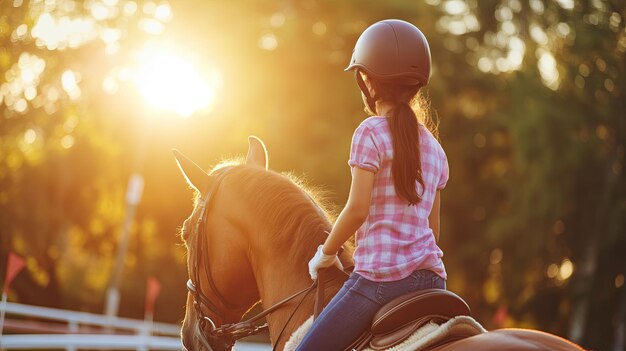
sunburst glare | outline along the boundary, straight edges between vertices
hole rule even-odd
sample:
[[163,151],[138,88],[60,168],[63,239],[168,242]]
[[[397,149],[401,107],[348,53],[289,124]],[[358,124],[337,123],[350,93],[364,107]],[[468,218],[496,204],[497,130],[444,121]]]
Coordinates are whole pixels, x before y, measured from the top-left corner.
[[190,59],[176,53],[176,51],[170,48],[147,46],[138,54],[139,64],[133,75],[133,80],[143,97],[155,108],[174,112],[183,117],[188,117],[198,110],[208,110],[214,105],[217,90],[221,84],[221,75],[218,70],[213,70],[208,74],[204,74],[197,69]]

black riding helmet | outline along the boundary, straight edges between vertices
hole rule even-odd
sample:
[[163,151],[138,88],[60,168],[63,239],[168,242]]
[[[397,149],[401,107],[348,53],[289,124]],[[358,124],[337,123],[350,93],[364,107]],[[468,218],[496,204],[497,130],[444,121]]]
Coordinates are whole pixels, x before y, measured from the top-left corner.
[[405,21],[392,19],[377,22],[366,29],[357,40],[349,65],[344,71],[355,70],[357,83],[367,99],[367,104],[371,111],[375,111],[375,104],[376,98],[370,95],[358,71],[363,71],[370,77],[378,81],[406,85],[416,85],[425,86],[429,82],[431,67],[431,60],[430,49],[426,38],[416,26]]

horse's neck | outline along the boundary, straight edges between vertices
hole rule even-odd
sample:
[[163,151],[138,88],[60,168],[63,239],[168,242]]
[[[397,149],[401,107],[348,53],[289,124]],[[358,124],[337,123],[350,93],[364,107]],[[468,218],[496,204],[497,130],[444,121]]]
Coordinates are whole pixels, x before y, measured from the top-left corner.
[[[308,260],[315,252],[315,248],[291,247],[301,252],[291,252],[287,258],[279,253],[273,252],[273,248],[280,246],[276,243],[267,243],[268,247],[257,247],[251,259],[259,293],[264,309],[269,308],[289,296],[308,287],[313,283],[309,275],[307,266]],[[286,342],[294,331],[312,315],[316,296],[315,292],[311,292],[303,301],[300,296],[294,299],[268,316],[267,320],[272,343],[276,343],[276,350],[282,350]],[[328,230],[332,227],[323,216],[319,207],[314,206],[315,214],[309,215],[308,220],[319,221],[309,226],[301,227],[283,228],[286,232],[302,230],[307,231],[289,235],[282,235],[275,233],[261,233],[260,238],[288,238],[297,242],[297,238],[316,238],[320,245],[325,239],[324,231]],[[327,283],[324,290],[325,299],[323,306],[336,294],[345,280],[345,276],[336,271],[336,276]],[[342,257],[351,263],[351,254],[344,253]],[[301,300],[301,305],[297,307]]]
[[[281,351],[292,333],[305,322],[313,313],[316,296],[316,291],[311,291],[302,303],[301,307],[297,307],[302,298],[298,297],[266,318],[269,326],[270,338],[273,344],[278,343],[276,349]],[[273,285],[283,286],[282,293],[271,292],[267,297],[263,297],[263,292],[260,292],[264,307],[268,308],[286,297],[313,284],[311,279],[307,273],[303,279],[295,279],[293,286],[288,282],[290,279],[284,276],[277,275],[273,280],[266,283],[265,286]],[[325,306],[341,287],[343,280],[339,279],[331,279],[325,285],[323,306]],[[273,289],[264,289],[268,291]]]
[[[257,274],[257,283],[264,310],[268,308],[294,293],[310,286],[312,282],[305,266],[300,269],[294,269],[293,265],[275,260],[273,264],[262,265]],[[273,344],[279,342],[276,349],[282,350],[285,343],[296,329],[313,314],[315,299],[316,295],[314,290],[305,299],[296,311],[297,304],[301,302],[301,297],[297,297],[267,317],[269,328],[270,338]],[[324,305],[336,294],[345,279],[339,275],[327,280],[324,290],[325,299]]]

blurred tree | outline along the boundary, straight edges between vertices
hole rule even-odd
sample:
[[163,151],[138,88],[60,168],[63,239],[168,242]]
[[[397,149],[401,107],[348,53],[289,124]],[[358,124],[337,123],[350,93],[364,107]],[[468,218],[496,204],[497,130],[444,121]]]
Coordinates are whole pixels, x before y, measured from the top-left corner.
[[[613,335],[623,334],[624,314],[608,316],[623,296],[624,261],[615,253],[626,248],[623,233],[625,228],[624,149],[626,145],[624,118],[624,54],[626,47],[623,3],[607,1],[534,1],[526,2],[505,0],[488,2],[458,1],[430,1],[442,9],[443,14],[438,21],[439,30],[447,34],[442,41],[449,51],[462,53],[461,58],[479,71],[466,72],[462,62],[451,60],[451,78],[444,90],[446,94],[455,93],[457,103],[451,106],[469,119],[488,117],[487,122],[472,123],[476,133],[455,140],[471,137],[477,154],[466,159],[456,156],[456,145],[451,145],[451,164],[471,160],[472,165],[459,171],[476,169],[480,176],[460,186],[476,188],[469,197],[480,204],[474,207],[473,215],[477,220],[490,219],[481,238],[473,237],[477,244],[492,248],[488,256],[489,268],[482,288],[484,301],[494,307],[507,305],[517,325],[526,323],[559,333],[593,348],[608,349]],[[454,125],[454,129],[461,133],[469,131]],[[494,78],[475,76],[480,71]],[[462,228],[473,228],[462,221]],[[450,194],[455,200],[463,197]],[[463,217],[453,216],[453,222]],[[481,184],[491,188],[485,191]],[[620,318],[616,325],[613,318]]]
[[[137,129],[142,127],[133,115],[142,111],[135,102],[136,92],[127,88],[125,97],[115,99],[124,109],[107,108],[111,99],[104,92],[117,90],[118,83],[110,77],[110,72],[120,70],[133,54],[137,44],[146,40],[146,20],[152,27],[168,20],[156,14],[158,7],[132,1],[122,2],[31,1],[27,2],[17,0],[0,3],[0,69],[3,73],[0,83],[0,106],[2,110],[0,170],[0,237],[2,258],[10,249],[26,257],[28,270],[14,285],[21,302],[101,312],[104,289],[108,281],[123,209],[124,185],[131,167],[132,152],[122,152],[137,147],[133,138]],[[176,246],[175,223],[162,234],[170,244],[141,258],[142,268],[136,294],[126,301],[125,315],[143,316],[142,304],[134,302],[142,298],[147,274],[157,275],[164,284],[179,277],[181,287],[168,294],[180,300],[184,295],[183,286],[184,266],[173,265],[174,277],[161,273],[157,268],[165,262],[181,262],[182,252]],[[150,213],[141,218],[136,230],[143,246],[153,239],[155,230]],[[180,311],[171,310],[164,313],[166,319],[174,321],[180,318]],[[134,269],[132,255],[126,264]]]

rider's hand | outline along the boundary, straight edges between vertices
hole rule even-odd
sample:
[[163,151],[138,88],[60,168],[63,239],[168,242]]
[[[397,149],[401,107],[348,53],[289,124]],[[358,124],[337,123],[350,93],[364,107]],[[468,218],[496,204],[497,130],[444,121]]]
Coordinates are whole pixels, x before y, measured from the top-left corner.
[[320,245],[317,250],[315,256],[308,262],[310,276],[313,280],[317,280],[317,272],[321,269],[330,267],[334,265],[341,270],[343,270],[343,267],[337,255],[328,255],[323,253],[322,249],[323,245]]

